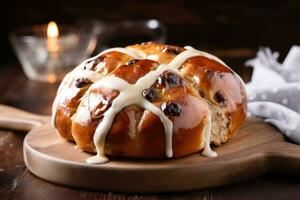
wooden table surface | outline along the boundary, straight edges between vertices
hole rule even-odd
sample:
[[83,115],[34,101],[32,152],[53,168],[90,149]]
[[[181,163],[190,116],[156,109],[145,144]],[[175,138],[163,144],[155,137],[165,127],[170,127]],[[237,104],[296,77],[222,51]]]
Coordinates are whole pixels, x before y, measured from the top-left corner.
[[[22,199],[26,200],[39,199],[48,200],[82,199],[86,200],[103,199],[300,199],[300,177],[294,175],[270,173],[256,179],[241,183],[218,188],[214,188],[173,194],[161,194],[145,195],[125,194],[109,193],[90,191],[64,187],[49,183],[38,178],[31,174],[25,167],[22,155],[22,142],[26,133],[7,130],[0,130],[0,199]],[[16,65],[5,66],[0,68],[0,103],[13,106],[33,112],[41,114],[50,114],[50,109],[58,85],[44,84],[28,80],[24,75],[20,67]],[[234,68],[242,74],[243,79],[249,79],[249,71],[242,68]],[[239,65],[243,62],[240,59],[233,58],[227,58],[228,63],[235,63]]]

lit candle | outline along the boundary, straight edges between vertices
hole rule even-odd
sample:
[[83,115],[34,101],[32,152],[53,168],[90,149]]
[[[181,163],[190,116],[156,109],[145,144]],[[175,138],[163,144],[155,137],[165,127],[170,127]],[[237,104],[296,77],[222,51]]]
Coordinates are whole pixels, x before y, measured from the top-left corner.
[[57,76],[53,73],[56,69],[56,68],[60,67],[61,64],[59,56],[59,52],[60,48],[59,43],[59,32],[57,24],[53,21],[52,21],[48,23],[47,30],[47,39],[46,43],[47,47],[46,47],[49,53],[49,57],[47,62],[46,65],[50,71],[47,77],[48,82],[53,83],[57,81]]
[[58,41],[59,33],[57,25],[54,21],[52,21],[48,23],[47,32],[47,48],[49,52],[53,53],[57,53],[59,50],[59,46]]
[[45,24],[31,26],[19,29],[10,34],[11,41],[24,70],[28,78],[39,81],[49,82],[52,83],[62,79],[67,72],[80,63],[90,55],[94,49],[96,44],[98,35],[95,31],[97,27],[70,25],[57,24],[52,21]]

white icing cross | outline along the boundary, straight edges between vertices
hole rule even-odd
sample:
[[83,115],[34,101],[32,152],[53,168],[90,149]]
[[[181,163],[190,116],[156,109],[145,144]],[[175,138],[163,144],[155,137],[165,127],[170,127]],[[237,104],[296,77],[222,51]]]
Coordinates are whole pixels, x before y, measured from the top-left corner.
[[76,78],[85,78],[89,79],[93,83],[101,79],[103,76],[96,72],[89,70],[85,70],[84,68],[88,62],[93,61],[101,56],[105,54],[113,51],[123,53],[128,55],[134,58],[142,58],[137,53],[129,49],[125,48],[115,47],[117,48],[106,49],[108,50],[103,51],[97,55],[88,59],[84,61],[72,71],[67,74],[60,85],[57,92],[57,95],[54,101],[52,108],[52,116],[51,121],[53,126],[56,127],[55,121],[56,119],[56,115],[59,102],[60,101],[62,97],[66,96],[66,95],[62,90],[64,87]]
[[[102,87],[106,87],[120,92],[119,96],[113,100],[111,107],[105,112],[103,119],[96,129],[94,136],[94,143],[98,154],[86,160],[89,163],[104,163],[109,160],[105,157],[104,146],[105,148],[105,138],[110,129],[114,119],[115,115],[122,110],[126,106],[134,104],[148,110],[159,117],[163,124],[164,125],[166,141],[166,147],[165,151],[167,157],[173,157],[172,142],[173,124],[160,109],[146,99],[142,95],[143,90],[151,87],[155,82],[159,76],[161,74],[165,71],[172,71],[176,73],[179,73],[178,69],[187,59],[192,57],[201,55],[198,51],[191,49],[184,51],[177,56],[168,64],[163,64],[159,65],[157,69],[149,72],[149,73],[137,80],[136,84],[130,84],[120,78],[112,76],[108,76],[98,81],[91,86],[91,89],[96,88]],[[211,115],[210,115],[209,119],[208,130],[206,131],[209,135],[206,135],[206,143],[204,151],[203,151],[205,155],[210,156],[216,156],[210,148],[210,134],[211,131],[210,127]]]
[[[167,70],[179,74],[178,68],[189,58],[197,56],[203,56],[216,61],[228,67],[227,65],[218,58],[205,52],[199,51],[189,46],[187,46],[183,52],[178,55],[168,64],[160,64],[157,69],[149,72],[149,73],[137,80],[135,84],[131,84],[120,78],[113,76],[108,76],[104,77],[95,72],[88,70],[83,70],[86,64],[91,61],[106,53],[114,51],[126,54],[136,59],[142,59],[143,57],[138,54],[138,52],[124,48],[113,48],[102,52],[96,56],[86,60],[67,75],[61,84],[58,90],[58,94],[53,104],[52,111],[52,121],[54,125],[58,104],[61,98],[65,96],[62,88],[76,78],[84,77],[95,83],[88,89],[90,90],[94,88],[105,87],[121,92],[112,102],[112,106],[104,113],[103,119],[96,129],[93,140],[97,151],[97,155],[87,159],[87,163],[104,163],[108,161],[104,154],[105,139],[106,135],[109,131],[113,122],[115,115],[125,107],[134,104],[148,110],[159,117],[163,124],[164,125],[166,141],[166,157],[173,157],[172,142],[173,124],[163,112],[157,107],[142,96],[142,92],[143,90],[151,87],[155,82],[160,74]],[[207,124],[205,132],[205,146],[202,154],[206,156],[214,157],[218,155],[210,149],[211,122],[211,113],[208,113],[207,120]]]

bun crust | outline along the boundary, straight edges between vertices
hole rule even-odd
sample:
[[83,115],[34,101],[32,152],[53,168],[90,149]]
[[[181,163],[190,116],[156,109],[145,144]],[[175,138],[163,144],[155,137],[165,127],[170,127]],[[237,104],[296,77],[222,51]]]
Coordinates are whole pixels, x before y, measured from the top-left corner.
[[[173,132],[172,141],[173,157],[180,157],[203,150],[205,146],[205,141],[209,139],[212,144],[220,145],[235,135],[245,119],[246,113],[246,94],[242,80],[233,71],[220,61],[204,56],[196,56],[187,59],[178,70],[179,74],[172,71],[166,71],[162,73],[151,87],[144,90],[142,95],[150,102],[163,111],[173,124]],[[93,138],[98,125],[102,122],[105,112],[111,107],[113,100],[119,96],[119,91],[103,87],[91,87],[94,82],[84,77],[67,75],[58,91],[55,106],[56,110],[53,114],[54,123],[60,135],[67,140],[74,141],[82,150],[96,154],[96,150]],[[136,105],[130,105],[123,108],[115,117],[105,139],[105,154],[112,156],[120,156],[144,158],[165,157],[166,139],[164,126],[159,117],[148,110]],[[186,49],[182,47],[174,46],[150,42],[129,46],[125,48],[140,55],[144,58],[139,60],[125,53],[114,51],[110,51],[99,56],[84,64],[83,70],[94,71],[101,77],[112,75],[122,79],[131,84],[135,84],[137,80],[158,68],[160,64],[167,64]],[[211,131],[211,136],[207,139],[207,131]]]

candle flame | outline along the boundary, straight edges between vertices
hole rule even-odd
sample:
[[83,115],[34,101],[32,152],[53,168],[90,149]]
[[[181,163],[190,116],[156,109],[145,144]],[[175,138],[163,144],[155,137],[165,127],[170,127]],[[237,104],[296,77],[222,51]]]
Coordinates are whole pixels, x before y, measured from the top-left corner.
[[57,25],[54,21],[52,21],[48,23],[47,32],[47,36],[50,38],[57,38],[59,35],[59,33]]

